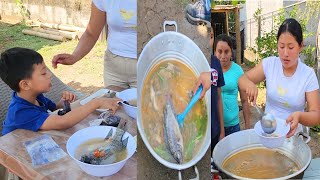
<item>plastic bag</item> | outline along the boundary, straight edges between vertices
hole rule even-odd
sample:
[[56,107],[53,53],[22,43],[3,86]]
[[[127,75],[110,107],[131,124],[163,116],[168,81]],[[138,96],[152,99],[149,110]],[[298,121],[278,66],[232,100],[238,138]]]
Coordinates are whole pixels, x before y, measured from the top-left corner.
[[24,146],[26,147],[28,153],[31,158],[33,167],[48,164],[52,162],[60,159],[66,156],[67,155],[50,136],[45,134],[45,135],[40,136],[32,140],[24,142]]

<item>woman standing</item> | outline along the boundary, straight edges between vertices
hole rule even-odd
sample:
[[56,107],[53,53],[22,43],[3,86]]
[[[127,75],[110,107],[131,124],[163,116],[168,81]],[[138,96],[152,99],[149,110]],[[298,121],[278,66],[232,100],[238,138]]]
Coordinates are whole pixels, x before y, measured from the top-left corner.
[[[279,28],[277,36],[279,57],[269,57],[264,59],[255,67],[249,71],[239,79],[239,86],[241,90],[245,90],[251,102],[255,103],[258,94],[258,90],[256,84],[266,79],[267,96],[266,94],[266,105],[265,112],[270,113],[282,119],[285,119],[287,123],[291,123],[290,131],[287,135],[288,138],[295,133],[301,131],[302,127],[298,123],[307,126],[312,126],[320,124],[319,104],[318,93],[319,85],[314,70],[306,65],[300,60],[299,55],[303,48],[303,38],[301,25],[294,19],[290,18],[285,20]],[[304,112],[306,102],[308,105],[308,111]]]
[[[219,60],[221,64],[224,78],[225,84],[222,88],[222,94],[223,110],[224,122],[225,136],[232,134],[232,133],[240,131],[239,117],[238,94],[239,91],[238,86],[238,79],[243,75],[243,71],[241,67],[237,64],[232,61],[232,42],[230,37],[224,34],[220,34],[216,39],[214,47],[214,54]],[[245,91],[240,91],[240,97],[243,109],[243,114],[245,121],[245,128],[248,129],[250,128],[250,114],[249,105]]]
[[72,65],[89,53],[95,44],[104,26],[107,25],[108,29],[107,42],[107,47],[104,59],[104,83],[106,87],[112,85],[124,88],[136,87],[136,80],[137,46],[137,0],[126,0],[128,1],[110,0],[106,1],[102,0],[93,0],[89,23],[76,48],[72,54],[59,54],[55,56],[52,61],[52,66],[57,69],[57,64]]

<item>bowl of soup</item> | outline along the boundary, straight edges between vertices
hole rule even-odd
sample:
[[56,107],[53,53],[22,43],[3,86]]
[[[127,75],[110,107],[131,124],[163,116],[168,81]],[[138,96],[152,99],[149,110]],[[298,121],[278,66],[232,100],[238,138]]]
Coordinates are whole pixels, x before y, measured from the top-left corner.
[[[124,133],[122,140],[128,139],[127,140],[126,148],[122,149],[112,156],[114,158],[106,159],[101,162],[93,164],[86,163],[81,161],[83,156],[102,147],[109,147],[105,145],[108,143],[105,139],[109,134],[112,137],[108,139],[110,140],[115,136],[117,129],[116,127],[108,126],[92,126],[80,130],[73,134],[68,140],[66,146],[67,152],[71,158],[75,161],[84,172],[93,176],[103,177],[104,176],[110,176],[120,171],[127,161],[135,152],[137,147],[136,142],[131,134],[127,132]],[[112,128],[112,133],[109,133]]]
[[268,134],[264,132],[261,126],[261,122],[259,121],[255,124],[254,129],[256,133],[259,137],[260,138],[260,142],[266,147],[269,148],[277,148],[281,146],[284,142],[286,138],[287,133],[290,131],[290,125],[288,124],[286,124],[286,120],[279,118],[275,118],[277,123],[277,126],[275,132]]
[[124,103],[122,103],[124,110],[128,116],[133,117],[131,118],[137,119],[137,88],[130,88],[132,89],[127,89],[118,93],[117,96],[118,98],[122,99]]
[[284,140],[284,141],[281,147],[271,149],[264,146],[261,142],[259,137],[253,129],[245,130],[234,133],[220,140],[215,147],[212,154],[214,163],[221,172],[222,177],[228,179],[302,179],[304,172],[309,165],[311,161],[312,154],[309,146],[297,135],[291,137]]

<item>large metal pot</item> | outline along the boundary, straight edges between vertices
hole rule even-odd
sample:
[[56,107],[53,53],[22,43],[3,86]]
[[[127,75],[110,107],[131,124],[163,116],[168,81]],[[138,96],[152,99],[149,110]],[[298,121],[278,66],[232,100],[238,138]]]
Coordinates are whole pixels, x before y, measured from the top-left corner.
[[[197,76],[199,76],[201,72],[205,72],[210,71],[210,67],[208,63],[206,58],[198,46],[190,39],[186,36],[182,34],[177,32],[177,23],[170,21],[164,21],[164,32],[159,34],[154,37],[147,43],[139,57],[137,67],[137,72],[138,106],[138,110],[137,123],[139,132],[143,141],[150,152],[159,162],[167,167],[174,169],[179,170],[185,169],[190,167],[197,163],[205,154],[210,145],[211,129],[211,121],[210,123],[211,116],[210,112],[211,106],[211,94],[208,90],[205,96],[205,100],[207,108],[207,115],[208,119],[206,131],[206,134],[203,140],[202,146],[196,156],[192,158],[192,160],[186,163],[181,164],[177,164],[169,162],[165,160],[156,153],[151,146],[146,137],[141,117],[141,105],[142,89],[143,89],[145,80],[149,73],[152,68],[157,64],[168,59],[176,59],[180,61],[188,66],[194,71]],[[176,32],[172,31],[165,31],[166,25],[175,25],[176,29]]]
[[[213,156],[214,162],[220,171],[222,171],[222,176],[226,176],[226,178],[245,179],[249,179],[241,177],[229,172],[222,168],[222,165],[225,159],[231,155],[241,150],[258,147],[264,146],[260,142],[260,140],[253,129],[249,130],[245,130],[234,133],[226,137],[220,141],[215,147],[213,151]],[[277,149],[296,162],[300,168],[300,170],[290,175],[279,178],[277,179],[302,179],[304,172],[311,162],[312,156],[309,146],[297,135],[290,138],[286,139],[282,147],[278,148]]]

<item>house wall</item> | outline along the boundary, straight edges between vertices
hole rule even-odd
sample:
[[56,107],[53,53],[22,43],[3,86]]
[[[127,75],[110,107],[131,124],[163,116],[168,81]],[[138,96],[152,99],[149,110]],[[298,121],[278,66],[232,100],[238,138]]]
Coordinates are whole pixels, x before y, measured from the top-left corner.
[[[274,23],[271,17],[275,17],[278,15],[278,11],[272,12],[296,3],[302,1],[291,1],[267,0],[269,1],[261,0],[247,0],[243,7],[240,11],[240,19],[245,29],[245,47],[255,47],[255,40],[258,36],[258,24],[255,20],[253,16],[254,12],[259,8],[262,8],[262,14],[263,14],[262,18],[261,29],[260,33],[263,35],[263,33],[269,32],[273,29]],[[319,15],[310,19],[308,24],[306,28],[308,32],[314,33],[313,35],[303,40],[305,45],[309,45],[316,46],[316,34],[319,22]],[[298,5],[299,9],[303,12],[307,12],[308,11],[306,7],[306,2],[305,2]],[[293,10],[293,6],[285,9],[288,14]]]
[[[277,9],[279,9],[283,7],[283,1],[275,0],[267,0],[269,1],[261,0],[247,0],[243,7],[240,11],[240,20],[242,23],[245,29],[245,46],[247,47],[251,47],[255,46],[255,40],[258,36],[258,24],[255,20],[254,18],[254,14],[257,10],[259,8],[263,9],[261,14],[266,14],[271,12]],[[272,25],[272,18],[271,14],[270,14],[265,17],[267,19],[263,22],[267,25],[262,29],[267,32],[271,31]]]
[[[81,27],[86,27],[90,17],[91,5],[91,1],[87,0],[58,0],[60,1],[54,0],[23,0],[23,4],[30,13],[31,19],[38,19],[43,22],[75,25]],[[22,19],[22,15],[20,13],[20,9],[15,2],[15,0],[0,0],[0,14],[2,18]]]

